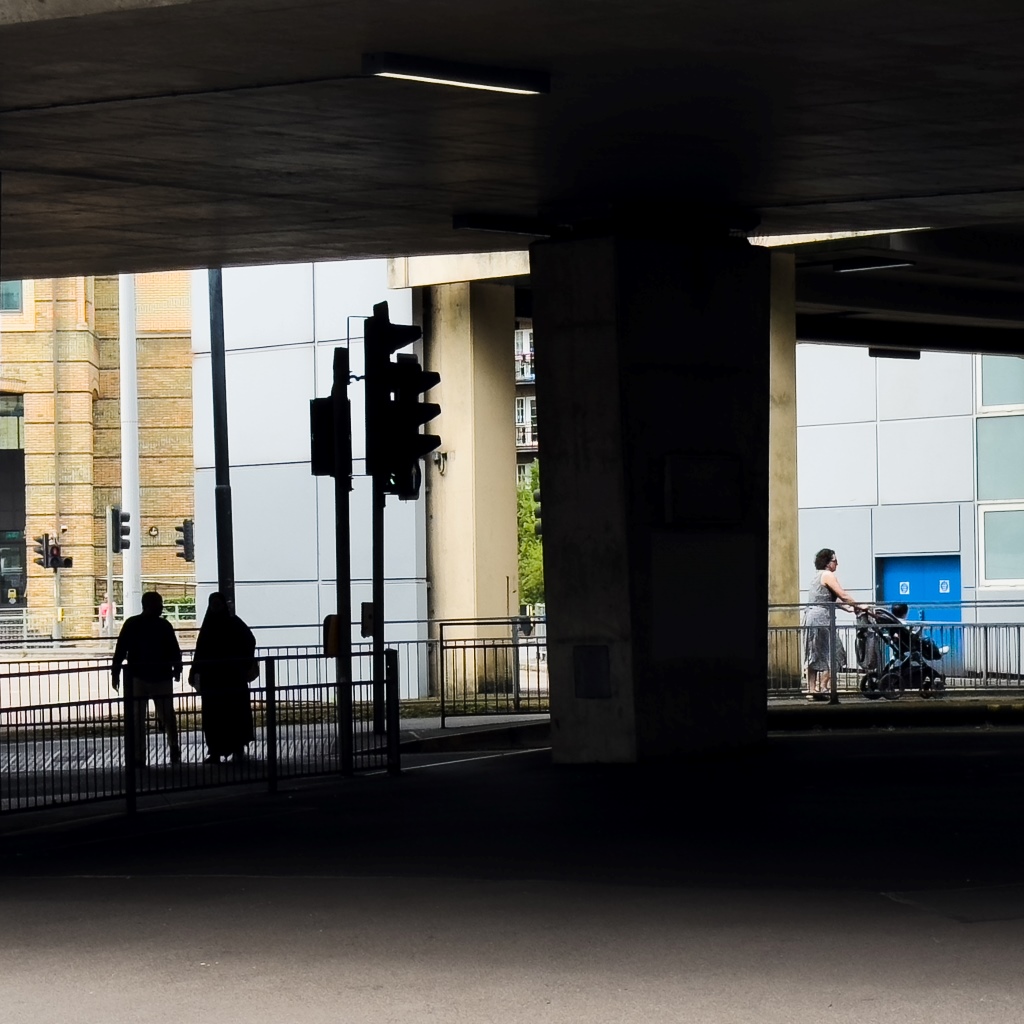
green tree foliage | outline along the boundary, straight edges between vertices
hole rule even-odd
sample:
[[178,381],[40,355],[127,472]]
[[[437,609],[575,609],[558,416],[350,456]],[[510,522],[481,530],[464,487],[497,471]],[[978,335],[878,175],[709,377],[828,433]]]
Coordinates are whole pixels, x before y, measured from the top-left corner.
[[533,492],[539,489],[539,463],[535,460],[531,467],[530,485],[520,484],[517,493],[518,563],[520,603],[534,605],[544,603],[544,577],[541,538],[535,534],[535,507],[533,499]]

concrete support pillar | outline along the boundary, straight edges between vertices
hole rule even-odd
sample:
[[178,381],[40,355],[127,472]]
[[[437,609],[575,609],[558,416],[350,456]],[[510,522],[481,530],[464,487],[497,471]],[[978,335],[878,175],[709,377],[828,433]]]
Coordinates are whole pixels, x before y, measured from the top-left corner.
[[772,287],[771,291],[769,493],[769,603],[773,608],[769,618],[770,623],[768,668],[772,679],[779,685],[798,686],[802,667],[802,645],[799,630],[799,611],[791,606],[799,603],[799,514],[797,480],[796,339],[795,314],[795,260],[792,254],[773,252],[771,258]]
[[543,443],[545,564],[554,755],[560,761],[626,761],[668,758],[684,752],[750,744],[764,738],[767,660],[769,379],[771,288],[770,254],[739,239],[718,238],[686,244],[619,233],[616,237],[537,243],[531,251],[539,417]]
[[441,374],[441,385],[426,397],[441,404],[442,414],[428,426],[442,438],[441,448],[427,459],[427,539],[430,619],[501,618],[518,613],[514,407],[514,289],[478,281],[433,286],[424,291],[425,365]]

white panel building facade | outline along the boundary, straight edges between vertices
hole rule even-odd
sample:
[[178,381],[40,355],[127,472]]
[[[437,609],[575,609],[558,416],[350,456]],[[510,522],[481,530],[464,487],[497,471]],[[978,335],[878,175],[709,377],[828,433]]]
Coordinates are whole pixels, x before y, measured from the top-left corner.
[[[322,619],[336,610],[334,479],[310,475],[309,400],[331,394],[334,348],[349,346],[352,374],[363,373],[363,321],[377,302],[388,300],[392,322],[412,323],[411,290],[388,290],[386,260],[227,269],[223,273],[224,321],[237,612],[255,629],[260,645],[319,644]],[[194,420],[197,600],[200,617],[217,579],[208,274],[198,270],[193,276]],[[386,514],[386,600],[389,642],[425,638],[426,590],[424,501],[401,502],[389,497]],[[354,486],[351,504],[352,608],[371,598],[371,487],[365,474],[362,384],[350,387],[353,422]],[[402,680],[403,697],[426,693],[426,673],[406,670]]]
[[[925,353],[917,360],[871,358],[865,349],[801,343],[797,351],[798,466],[801,598],[805,600],[816,550],[835,547],[840,560],[838,576],[845,587],[864,601],[948,601],[951,615],[961,618],[960,602],[1024,599],[1024,358]],[[1006,619],[1006,609],[978,612],[982,619]],[[963,619],[974,619],[975,613],[964,606]]]

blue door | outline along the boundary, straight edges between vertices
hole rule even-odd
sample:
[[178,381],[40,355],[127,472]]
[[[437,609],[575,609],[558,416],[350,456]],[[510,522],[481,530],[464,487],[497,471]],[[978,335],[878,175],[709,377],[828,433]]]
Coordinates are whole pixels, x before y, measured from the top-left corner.
[[[877,559],[876,589],[878,602],[887,606],[899,601],[909,606],[908,619],[913,621],[961,622],[961,575],[959,555],[885,557]],[[942,607],[921,607],[923,603]]]

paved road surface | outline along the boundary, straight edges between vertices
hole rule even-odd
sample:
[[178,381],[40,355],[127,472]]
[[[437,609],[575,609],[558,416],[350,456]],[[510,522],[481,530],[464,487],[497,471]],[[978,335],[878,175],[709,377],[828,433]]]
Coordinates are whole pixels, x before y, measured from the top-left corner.
[[149,804],[134,820],[97,812],[86,820],[66,820],[66,813],[0,818],[0,1015],[4,1020],[40,1022],[388,1022],[844,1022],[1020,1022],[1024,997],[1023,732],[974,729],[777,737],[748,758],[694,760],[669,769],[553,766],[546,752],[408,758],[403,777],[307,784],[273,797],[251,792]]

